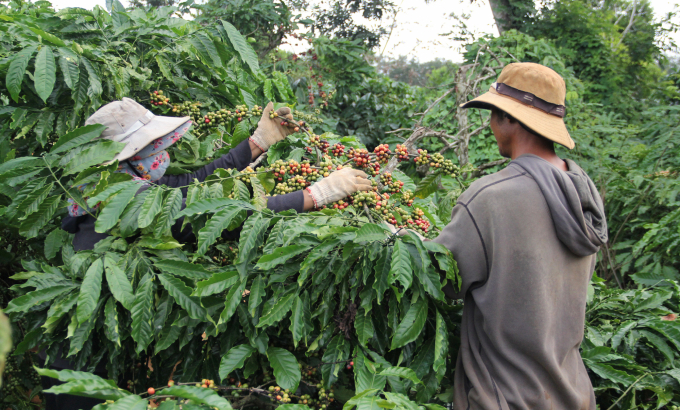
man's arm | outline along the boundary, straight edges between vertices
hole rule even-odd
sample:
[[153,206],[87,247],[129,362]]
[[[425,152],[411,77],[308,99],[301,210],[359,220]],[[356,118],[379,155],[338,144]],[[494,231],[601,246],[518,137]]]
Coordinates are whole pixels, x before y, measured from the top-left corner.
[[474,212],[460,202],[453,208],[451,220],[434,241],[444,246],[451,251],[459,269],[462,280],[461,290],[457,293],[450,282],[443,289],[447,297],[455,299],[463,299],[468,291],[474,288],[476,284],[481,284],[485,282],[488,276],[489,258],[485,242],[478,227],[479,223],[474,216]]

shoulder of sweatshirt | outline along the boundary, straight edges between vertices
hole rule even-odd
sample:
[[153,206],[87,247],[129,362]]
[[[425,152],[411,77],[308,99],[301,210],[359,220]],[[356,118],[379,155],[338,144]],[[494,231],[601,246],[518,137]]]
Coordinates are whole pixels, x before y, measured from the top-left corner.
[[519,192],[526,190],[534,190],[539,188],[532,178],[525,170],[511,164],[502,170],[493,174],[485,176],[474,182],[470,186],[464,193],[460,195],[457,202],[467,206],[473,203],[486,202],[489,198],[493,198],[495,202],[501,197],[510,194],[516,195]]

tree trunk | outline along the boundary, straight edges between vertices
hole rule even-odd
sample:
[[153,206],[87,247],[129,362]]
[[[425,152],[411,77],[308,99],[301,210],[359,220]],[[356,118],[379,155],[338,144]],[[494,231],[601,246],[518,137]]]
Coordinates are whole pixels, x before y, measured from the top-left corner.
[[464,166],[469,162],[468,147],[470,134],[467,130],[468,126],[468,110],[461,108],[461,105],[467,102],[468,93],[470,92],[469,87],[469,82],[467,79],[467,72],[470,66],[462,66],[457,71],[455,80],[456,86],[456,118],[458,122],[458,130],[466,130],[460,135],[458,144],[455,150],[460,166]]
[[512,20],[511,6],[508,0],[488,0],[497,26],[500,35],[504,33],[504,32],[513,28]]

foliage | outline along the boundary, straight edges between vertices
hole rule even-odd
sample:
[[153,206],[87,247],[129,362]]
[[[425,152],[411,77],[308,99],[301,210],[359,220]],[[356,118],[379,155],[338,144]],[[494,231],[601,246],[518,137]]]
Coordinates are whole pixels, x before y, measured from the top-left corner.
[[[307,94],[308,110],[317,109],[331,119],[328,130],[343,135],[352,135],[371,148],[382,142],[391,143],[393,149],[395,141],[384,141],[386,131],[408,126],[412,121],[411,117],[422,103],[419,97],[419,90],[380,74],[376,70],[366,59],[366,51],[358,41],[339,40],[322,37],[314,39],[312,50],[305,56],[296,57],[292,62],[287,62],[284,66],[286,70],[291,71],[292,83],[300,106],[305,100]],[[319,106],[318,97],[322,97],[322,102]],[[317,90],[317,84],[322,84]]]
[[192,5],[197,14],[195,21],[205,26],[209,26],[220,20],[228,21],[247,37],[261,58],[280,45],[286,36],[299,29],[301,24],[309,25],[311,20],[301,19],[299,15],[293,15],[295,11],[285,2],[269,0],[210,0],[206,3]]
[[7,317],[4,313],[0,312],[0,377],[0,388],[2,385],[2,374],[3,374],[7,359],[7,354],[11,352],[12,348],[11,331],[10,323]]
[[680,137],[678,126],[680,115],[677,106],[661,106],[645,111],[640,115],[644,120],[639,123],[631,123],[614,114],[591,115],[586,111],[576,120],[581,127],[573,133],[580,142],[575,152],[577,159],[591,175],[597,175],[595,181],[605,198],[610,232],[610,241],[604,249],[599,272],[602,277],[618,281],[621,285],[629,278],[648,287],[666,279],[679,280],[680,261],[678,257],[678,193],[680,189],[678,174],[678,141]]
[[[654,62],[660,57],[655,39],[662,29],[661,25],[653,21],[653,13],[649,2],[643,1],[636,2],[637,8],[631,9],[628,2],[604,2],[601,7],[595,7],[589,2],[578,0],[553,2],[550,7],[546,7],[538,18],[523,30],[536,37],[553,40],[567,64],[573,68],[576,75],[585,85],[585,97],[587,101],[599,103],[629,117],[644,108],[644,101],[658,99],[666,85],[660,82],[662,72]],[[629,11],[637,13],[629,30],[624,30],[630,21]]]
[[379,45],[381,38],[388,33],[386,29],[379,25],[371,25],[357,24],[352,17],[360,14],[366,22],[378,22],[382,19],[396,13],[393,3],[387,0],[351,0],[346,2],[334,1],[324,1],[315,7],[313,12],[314,22],[313,28],[322,36],[353,41],[369,49],[374,48]]
[[677,282],[672,282],[669,288],[647,288],[624,290],[607,288],[600,279],[596,278],[587,307],[585,336],[582,346],[582,356],[591,376],[600,407],[629,409],[647,403],[656,408],[678,404],[678,388],[680,377],[676,362],[680,357],[680,326],[676,312],[680,294]]

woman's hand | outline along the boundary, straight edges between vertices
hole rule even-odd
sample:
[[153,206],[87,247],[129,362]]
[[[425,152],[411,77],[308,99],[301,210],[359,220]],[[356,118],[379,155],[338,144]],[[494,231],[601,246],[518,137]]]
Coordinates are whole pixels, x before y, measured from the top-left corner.
[[290,108],[286,107],[282,107],[276,111],[277,116],[270,119],[270,114],[273,109],[273,104],[271,101],[264,109],[262,117],[258,123],[258,127],[250,138],[251,146],[253,144],[262,151],[267,151],[270,146],[283,139],[294,132],[294,128],[298,125],[294,121]]
[[358,191],[368,191],[372,189],[371,181],[367,179],[367,174],[362,171],[349,168],[344,168],[332,173],[327,177],[307,188],[317,208],[344,198]]

